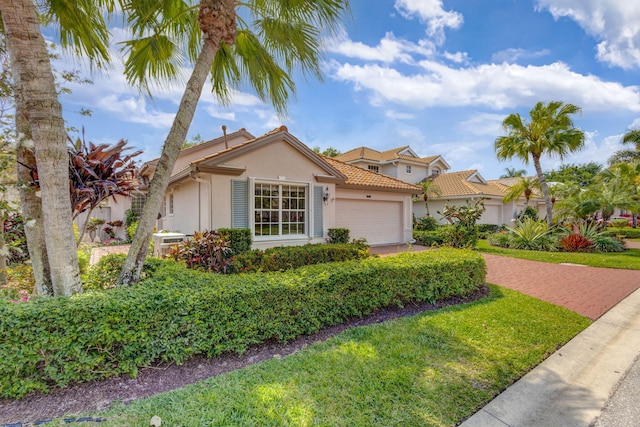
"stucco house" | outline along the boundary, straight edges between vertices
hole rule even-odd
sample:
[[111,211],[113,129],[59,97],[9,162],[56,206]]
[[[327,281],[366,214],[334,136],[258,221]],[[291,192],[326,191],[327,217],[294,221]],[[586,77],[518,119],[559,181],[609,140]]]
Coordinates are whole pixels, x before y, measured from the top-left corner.
[[[419,157],[408,145],[381,152],[367,147],[360,147],[335,157],[335,159],[369,170],[373,170],[412,183],[419,183],[426,179],[432,179],[441,194],[429,198],[429,211],[432,216],[444,222],[444,220],[435,212],[442,211],[445,206],[460,206],[479,198],[483,198],[486,210],[479,222],[485,224],[511,224],[511,220],[525,208],[525,197],[504,204],[503,199],[513,182],[507,179],[486,181],[477,170],[472,170],[457,172],[447,172],[452,167],[440,156]],[[422,197],[414,197],[413,213],[417,219],[426,214],[426,204]],[[528,204],[536,209],[544,216],[544,203],[540,197],[533,197]]]
[[[257,138],[244,129],[182,150],[172,173],[166,195],[165,203],[157,223],[157,229],[191,234],[196,231],[224,228],[248,228],[252,230],[254,248],[261,248],[325,242],[328,228],[340,227],[348,228],[352,238],[364,238],[372,245],[403,243],[412,239],[412,197],[420,192],[420,188],[406,181],[369,170],[363,169],[321,155],[309,148],[282,126]],[[157,159],[144,164],[140,169],[140,178],[146,183],[154,175]]]

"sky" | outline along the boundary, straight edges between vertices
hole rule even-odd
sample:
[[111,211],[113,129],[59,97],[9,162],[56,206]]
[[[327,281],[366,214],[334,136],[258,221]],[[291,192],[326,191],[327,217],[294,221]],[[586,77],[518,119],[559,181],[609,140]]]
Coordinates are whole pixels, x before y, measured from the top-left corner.
[[[257,136],[283,125],[308,147],[335,148],[343,152],[363,145],[381,151],[408,145],[420,156],[442,155],[453,171],[476,169],[485,179],[497,179],[508,166],[535,174],[533,167],[516,159],[499,163],[495,155],[494,140],[505,133],[500,124],[511,113],[520,113],[525,119],[536,102],[560,101],[581,107],[582,113],[574,117],[574,124],[585,132],[585,147],[564,159],[542,158],[542,167],[546,172],[564,164],[605,163],[610,154],[623,148],[620,137],[629,129],[640,126],[640,2],[622,0],[351,0],[351,12],[341,32],[327,42],[323,65],[323,83],[296,76],[297,89],[287,117],[278,117],[273,109],[249,92],[235,92],[230,107],[222,107],[205,87],[188,136],[208,140],[222,135],[221,126],[226,124],[228,133],[243,128]],[[152,99],[127,86],[117,60],[111,69],[94,74],[65,54],[54,66],[59,69],[78,68],[94,82],[90,85],[71,85],[72,94],[62,96],[63,113],[69,125],[85,129],[86,139],[96,143],[114,143],[122,138],[143,151],[142,161],[157,157],[170,127],[182,93],[180,86],[153,89]],[[125,28],[111,27],[115,42],[124,38]],[[93,109],[91,118],[78,114],[82,107]]]

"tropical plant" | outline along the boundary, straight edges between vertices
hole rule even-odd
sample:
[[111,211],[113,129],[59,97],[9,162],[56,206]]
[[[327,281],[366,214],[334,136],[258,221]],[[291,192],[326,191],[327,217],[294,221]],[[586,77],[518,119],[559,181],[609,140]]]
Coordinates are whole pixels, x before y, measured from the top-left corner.
[[517,178],[516,183],[511,186],[503,198],[503,202],[506,203],[514,200],[518,200],[523,194],[525,198],[525,209],[529,206],[529,201],[533,194],[535,189],[540,187],[537,178],[533,177],[525,177],[521,176]]
[[148,196],[119,281],[123,285],[138,281],[157,214],[161,206],[172,170],[195,112],[199,96],[207,78],[211,74],[212,89],[225,105],[229,103],[232,90],[244,84],[253,87],[260,98],[271,103],[279,114],[284,114],[290,94],[295,90],[291,74],[298,69],[305,75],[320,77],[320,61],[321,39],[338,29],[340,19],[349,7],[346,0],[293,1],[285,0],[250,0],[244,3],[233,0],[202,0],[193,8],[183,1],[159,2],[131,2],[124,10],[128,16],[135,39],[123,43],[125,56],[125,74],[128,81],[148,90],[150,82],[157,78],[175,77],[178,72],[177,62],[183,55],[193,61],[194,68],[187,84],[172,127],[166,138],[155,173],[150,183]]
[[499,177],[500,179],[509,178],[521,177],[526,175],[527,171],[524,169],[516,169],[512,167],[507,167],[505,170],[505,174],[504,174]]
[[640,128],[628,130],[622,137],[622,143],[625,144],[635,145],[634,150],[627,149],[618,151],[613,154],[608,160],[609,165],[614,165],[620,163],[628,163],[640,160]]
[[485,211],[484,198],[479,198],[471,201],[467,200],[465,205],[461,206],[450,206],[446,205],[442,212],[437,212],[441,215],[450,223],[448,225],[440,227],[438,231],[443,241],[443,244],[458,248],[471,247],[475,246],[479,237],[479,232],[476,224]]
[[426,216],[430,216],[429,208],[428,203],[430,197],[436,196],[440,196],[442,193],[439,187],[435,184],[433,179],[425,178],[424,180],[420,181],[417,185],[421,187],[423,193],[422,196],[425,202],[426,212]]
[[590,162],[583,164],[574,164],[562,165],[556,170],[544,173],[547,182],[566,183],[577,183],[580,187],[585,187],[591,184],[595,178],[602,170],[602,165],[595,162]]
[[547,217],[547,224],[550,229],[553,223],[552,205],[547,183],[541,167],[540,160],[543,155],[556,155],[563,159],[566,155],[583,147],[584,143],[584,133],[575,127],[570,116],[581,111],[576,105],[556,101],[545,104],[539,101],[529,113],[530,121],[524,121],[520,115],[516,113],[510,115],[503,121],[502,126],[507,135],[498,137],[495,141],[495,150],[499,160],[508,160],[516,157],[520,159],[527,165],[532,160],[545,202]]
[[552,235],[552,230],[542,221],[527,218],[522,221],[518,221],[514,227],[507,228],[511,234],[510,247],[516,249],[539,250],[555,250],[555,240]]
[[609,236],[601,234],[599,234],[592,239],[594,251],[597,252],[621,252],[625,251],[624,241],[613,236]]
[[184,262],[189,269],[198,269],[218,273],[225,273],[230,263],[229,258],[233,255],[233,251],[229,246],[229,241],[221,234],[216,231],[204,231],[202,232],[195,232],[191,239],[185,241],[177,244],[169,249],[166,256],[170,259],[177,261]]

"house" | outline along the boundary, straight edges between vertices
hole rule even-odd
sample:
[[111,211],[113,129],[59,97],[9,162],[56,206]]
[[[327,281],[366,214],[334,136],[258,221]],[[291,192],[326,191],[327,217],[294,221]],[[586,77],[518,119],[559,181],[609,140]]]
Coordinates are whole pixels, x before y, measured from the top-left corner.
[[[446,206],[460,206],[479,198],[483,198],[486,210],[478,223],[497,224],[511,224],[511,220],[524,210],[525,201],[524,197],[512,202],[504,203],[503,199],[509,188],[514,183],[507,180],[486,181],[477,170],[473,170],[457,172],[447,172],[452,167],[440,156],[419,157],[408,145],[381,152],[367,147],[358,147],[334,158],[361,168],[378,172],[412,183],[418,184],[426,179],[432,179],[441,194],[437,196],[431,196],[428,202],[430,215],[444,221],[436,212],[441,211]],[[416,218],[425,216],[427,209],[423,197],[415,197],[413,211]],[[530,200],[529,205],[537,209],[544,217],[544,206],[539,197]]]
[[[412,197],[420,192],[420,188],[408,182],[320,155],[309,148],[283,126],[256,138],[244,129],[182,150],[174,167],[167,190],[164,207],[160,213],[157,228],[189,234],[198,231],[225,228],[251,228],[254,248],[326,242],[328,228],[349,228],[351,238],[365,238],[370,245],[404,243],[412,239]],[[140,170],[140,177],[146,183],[151,179],[157,165],[157,159],[144,164]]]

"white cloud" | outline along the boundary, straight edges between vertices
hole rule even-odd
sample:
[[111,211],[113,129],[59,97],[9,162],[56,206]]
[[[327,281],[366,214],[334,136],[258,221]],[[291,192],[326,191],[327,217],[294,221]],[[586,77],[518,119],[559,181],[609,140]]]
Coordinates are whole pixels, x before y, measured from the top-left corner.
[[460,130],[464,133],[481,136],[490,136],[494,137],[498,135],[502,132],[502,122],[505,118],[505,115],[485,113],[476,113],[468,119],[459,123]]
[[338,38],[338,39],[327,47],[330,52],[337,53],[351,58],[355,58],[370,61],[380,61],[386,63],[391,63],[397,61],[408,63],[415,63],[412,54],[417,54],[427,57],[434,54],[435,48],[432,43],[426,40],[419,41],[418,44],[401,39],[396,38],[393,33],[387,32],[378,45],[374,47],[368,46],[360,42],[351,41],[345,31]]
[[212,106],[209,106],[205,108],[205,110],[210,116],[223,120],[230,121],[236,121],[236,114],[233,112],[221,112],[219,109]]
[[392,119],[405,120],[409,120],[415,118],[414,114],[405,113],[401,113],[393,110],[388,110],[385,112],[385,116]]
[[99,98],[94,107],[111,113],[119,119],[127,122],[145,124],[157,128],[169,128],[172,124],[175,114],[167,113],[154,109],[148,109],[144,97],[120,96],[113,94]]
[[491,62],[496,63],[501,63],[505,62],[510,63],[514,63],[521,59],[531,59],[546,56],[550,54],[550,49],[544,49],[537,51],[528,51],[524,49],[520,48],[510,48],[505,50],[499,51],[494,53],[491,58]]
[[594,75],[582,75],[571,71],[567,65],[559,62],[542,66],[522,66],[514,64],[493,64],[462,68],[454,68],[432,61],[420,61],[423,70],[420,74],[406,75],[393,68],[376,65],[357,65],[332,63],[333,78],[341,81],[352,82],[357,90],[366,90],[371,92],[370,102],[374,105],[383,105],[390,102],[416,108],[451,106],[483,106],[498,110],[523,106],[530,106],[541,100],[552,100],[559,99],[582,106],[585,111],[622,110],[640,111],[640,89],[636,86],[625,87],[619,83],[603,81]]
[[446,52],[443,55],[445,58],[455,63],[460,64],[465,64],[469,63],[468,53],[464,52],[458,52],[454,53]]
[[592,162],[598,163],[606,166],[608,158],[615,152],[627,148],[621,142],[622,135],[611,135],[598,140],[598,132],[585,132],[585,143],[583,148],[579,151],[568,155],[562,160],[557,157],[551,157],[545,156],[541,161],[544,170],[550,170],[557,169],[564,164],[582,164]]
[[396,0],[395,7],[401,15],[407,18],[418,16],[421,21],[427,23],[427,34],[431,37],[433,37],[435,42],[440,45],[444,42],[444,28],[458,29],[464,21],[463,17],[460,13],[453,11],[446,11],[443,7],[442,0]]
[[600,41],[597,47],[597,57],[600,61],[627,69],[640,68],[640,2],[633,0],[537,0],[537,10],[547,9],[556,19],[563,17],[567,17],[575,21],[588,33]]

